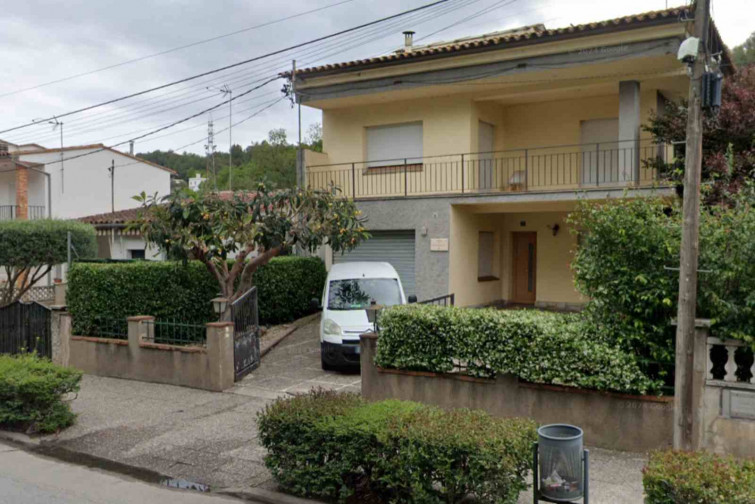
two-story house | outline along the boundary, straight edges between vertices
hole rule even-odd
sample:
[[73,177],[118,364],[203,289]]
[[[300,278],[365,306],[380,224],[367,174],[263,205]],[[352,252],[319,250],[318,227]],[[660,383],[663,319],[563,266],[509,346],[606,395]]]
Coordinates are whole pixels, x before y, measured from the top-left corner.
[[[115,222],[122,211],[138,208],[139,203],[132,198],[143,191],[149,194],[166,195],[170,193],[173,170],[100,144],[48,149],[36,144],[16,145],[0,141],[0,220],[53,218],[68,219],[79,219],[96,214],[106,214],[113,217],[103,217],[96,224],[100,256],[109,258],[156,257],[148,251],[142,238],[126,232],[120,222]],[[57,267],[55,277],[64,278],[64,268]]]
[[[689,82],[686,65],[676,59],[679,45],[688,35],[690,9],[676,8],[551,30],[541,25],[420,46],[412,45],[413,32],[406,32],[405,47],[389,55],[298,70],[295,77],[298,102],[323,111],[323,153],[305,152],[300,175],[310,187],[323,188],[336,184],[346,197],[354,198],[367,218],[373,237],[345,256],[324,250],[326,263],[359,260],[389,261],[398,269],[407,293],[423,299],[454,293],[458,305],[478,305],[505,302],[561,307],[577,306],[584,302],[575,288],[569,264],[578,241],[565,219],[579,198],[602,200],[629,195],[672,194],[646,162],[657,157],[667,159],[672,153],[670,146],[655,145],[641,127],[653,113],[662,113],[664,102],[687,97]],[[728,66],[729,58],[714,25],[709,40]]]

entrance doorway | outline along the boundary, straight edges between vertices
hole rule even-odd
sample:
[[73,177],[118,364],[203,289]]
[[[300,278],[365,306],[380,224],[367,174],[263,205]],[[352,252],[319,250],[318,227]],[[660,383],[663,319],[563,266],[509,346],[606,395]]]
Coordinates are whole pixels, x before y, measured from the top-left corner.
[[525,304],[534,304],[536,299],[536,274],[537,252],[537,232],[515,232],[513,235],[513,302]]

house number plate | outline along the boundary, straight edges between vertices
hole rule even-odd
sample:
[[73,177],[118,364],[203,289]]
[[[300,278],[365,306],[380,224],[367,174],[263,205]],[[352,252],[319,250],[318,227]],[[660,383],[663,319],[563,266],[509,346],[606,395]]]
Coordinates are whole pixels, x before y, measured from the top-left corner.
[[755,420],[755,392],[751,391],[731,390],[725,390],[723,397],[723,415],[730,418],[735,418],[751,420]]

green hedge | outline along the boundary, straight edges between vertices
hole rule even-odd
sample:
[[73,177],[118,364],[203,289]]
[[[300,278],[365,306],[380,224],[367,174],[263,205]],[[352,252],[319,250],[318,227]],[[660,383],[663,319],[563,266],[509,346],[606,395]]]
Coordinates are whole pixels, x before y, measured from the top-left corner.
[[643,482],[647,504],[750,504],[755,502],[755,460],[742,460],[705,453],[663,451],[651,454],[648,464],[643,470]]
[[633,356],[602,340],[576,315],[545,312],[534,310],[516,310],[474,309],[425,305],[408,305],[389,308],[380,317],[380,337],[377,345],[376,364],[383,367],[438,372],[450,372],[461,362],[470,374],[481,376],[492,376],[498,373],[509,373],[529,382],[554,384],[591,389],[643,394],[655,391],[658,385],[643,374]]
[[[210,300],[218,295],[219,287],[216,280],[201,262],[141,261],[132,263],[99,264],[95,263],[74,263],[69,274],[67,298],[68,309],[73,315],[76,331],[92,331],[113,320],[121,320],[134,315],[152,315],[159,319],[180,319],[184,322],[202,324],[216,319]],[[282,257],[273,259],[255,273],[255,283],[259,290],[260,323],[272,324],[290,321],[310,313],[310,299],[321,296],[326,274],[323,262],[319,258]]]
[[55,365],[32,354],[18,356],[0,355],[0,426],[32,432],[55,432],[74,423],[75,417],[65,399],[67,395],[77,392],[82,375],[80,371]]
[[0,221],[0,264],[24,267],[42,264],[60,264],[66,262],[68,254],[68,233],[71,232],[71,241],[79,257],[95,257],[97,252],[95,230],[91,225],[72,220],[38,219],[40,220],[16,220]]
[[299,496],[347,502],[456,503],[471,495],[481,503],[516,503],[519,493],[527,487],[525,479],[530,465],[532,443],[536,440],[536,425],[531,420],[494,418],[481,411],[457,410],[447,411],[417,403],[392,400],[368,403],[356,395],[312,390],[309,394],[275,401],[258,415],[260,439],[269,452],[264,461],[278,484],[285,490]]
[[275,258],[255,272],[254,281],[258,288],[260,320],[267,324],[274,324],[292,321],[311,313],[311,299],[316,298],[321,298],[327,274],[324,263],[319,258],[288,256]]

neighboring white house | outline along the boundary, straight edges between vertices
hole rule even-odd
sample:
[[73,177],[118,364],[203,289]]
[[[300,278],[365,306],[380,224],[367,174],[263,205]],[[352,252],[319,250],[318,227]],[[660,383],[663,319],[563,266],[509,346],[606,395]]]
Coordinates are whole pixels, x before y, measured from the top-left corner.
[[166,195],[170,193],[170,181],[173,170],[99,144],[83,146],[47,149],[34,145],[21,146],[7,145],[7,155],[21,162],[35,164],[35,168],[19,169],[0,172],[0,208],[9,210],[0,214],[20,218],[40,218],[50,216],[54,218],[77,218],[89,215],[134,208],[139,205],[132,197],[143,191],[150,194]]
[[198,191],[202,183],[206,181],[207,179],[198,174],[197,174],[193,177],[189,178],[188,183],[189,188],[193,191]]
[[106,213],[87,216],[78,219],[94,226],[97,234],[98,257],[104,259],[131,259],[164,260],[166,257],[164,253],[154,248],[148,246],[137,231],[127,230],[128,223],[138,217],[138,209],[133,208],[112,213]]

